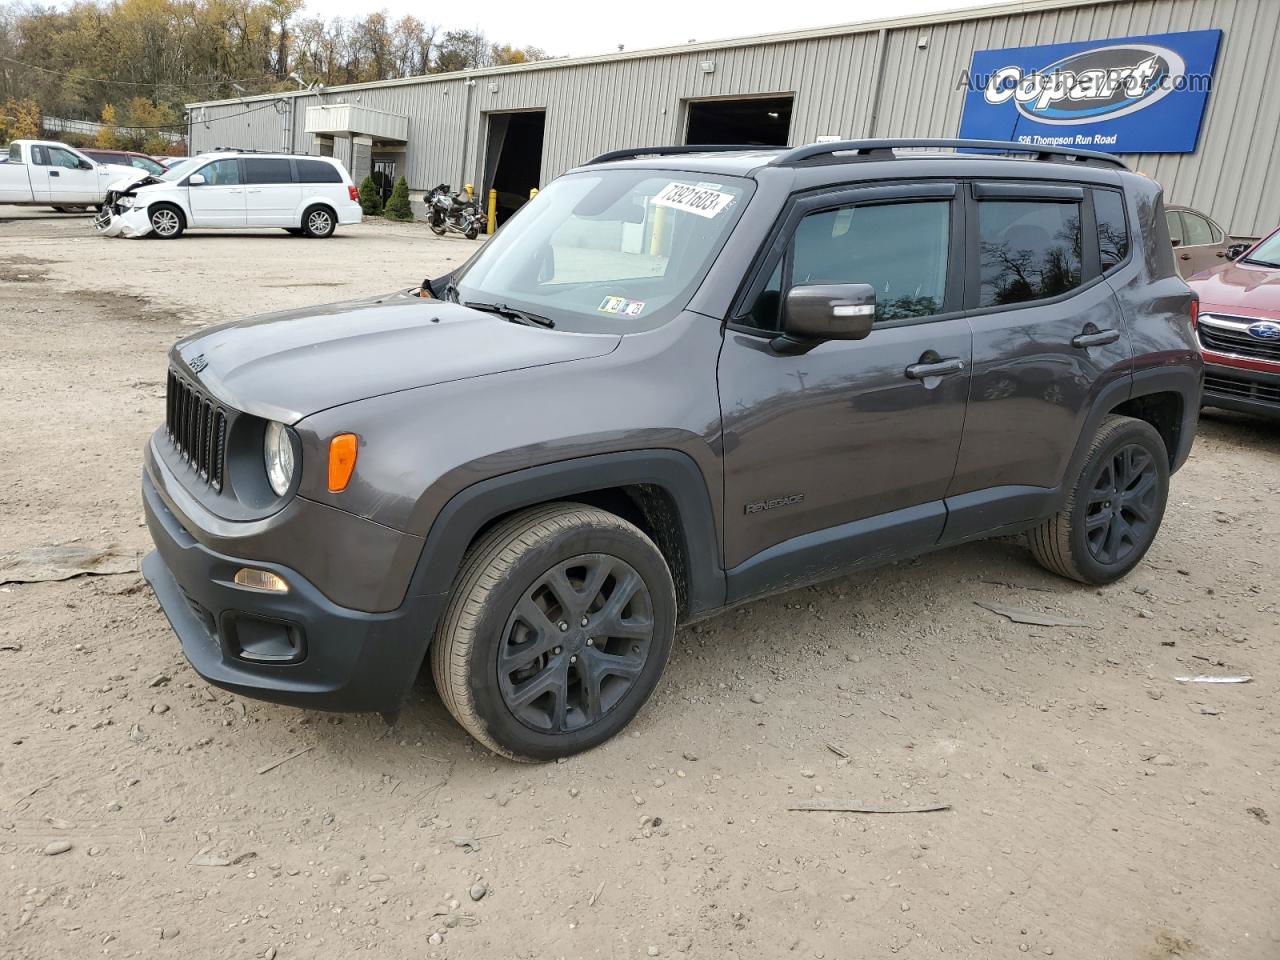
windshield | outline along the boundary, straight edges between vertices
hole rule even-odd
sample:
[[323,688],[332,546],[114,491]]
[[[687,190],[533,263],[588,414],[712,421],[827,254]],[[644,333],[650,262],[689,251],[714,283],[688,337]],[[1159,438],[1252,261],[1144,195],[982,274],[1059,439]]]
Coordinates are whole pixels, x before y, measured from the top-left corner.
[[176,182],[191,173],[207,162],[208,158],[201,156],[196,156],[176,164],[163,173],[156,175],[159,179],[170,182]]
[[561,177],[532,199],[455,279],[452,300],[502,306],[551,318],[559,330],[633,332],[658,326],[683,309],[740,215],[751,182],[734,177],[709,177],[663,171],[613,169]]
[[1272,267],[1280,267],[1280,231],[1276,231],[1257,245],[1258,246],[1248,253],[1243,262]]

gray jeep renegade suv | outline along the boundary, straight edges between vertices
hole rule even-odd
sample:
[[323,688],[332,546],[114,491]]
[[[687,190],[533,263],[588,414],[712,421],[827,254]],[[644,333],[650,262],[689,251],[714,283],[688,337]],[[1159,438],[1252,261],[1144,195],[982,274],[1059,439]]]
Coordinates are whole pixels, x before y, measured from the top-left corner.
[[428,656],[440,695],[457,720],[487,747],[513,758],[547,761],[594,746],[624,728],[656,687],[677,626],[749,599],[977,538],[1022,533],[1037,561],[1065,577],[1100,585],[1126,575],[1148,550],[1162,520],[1170,474],[1186,460],[1196,430],[1203,366],[1192,329],[1195,300],[1175,269],[1159,187],[1106,154],[973,141],[847,141],[788,149],[673,147],[611,153],[559,177],[456,272],[392,296],[248,319],[186,338],[172,349],[166,421],[147,446],[143,493],[155,549],[143,567],[194,668],[211,682],[244,695],[322,709],[396,712]]

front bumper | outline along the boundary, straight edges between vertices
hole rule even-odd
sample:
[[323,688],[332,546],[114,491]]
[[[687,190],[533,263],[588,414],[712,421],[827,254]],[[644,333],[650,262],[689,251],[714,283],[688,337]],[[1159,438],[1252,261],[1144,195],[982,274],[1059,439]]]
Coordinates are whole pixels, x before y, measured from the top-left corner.
[[1248,366],[1222,363],[1215,363],[1212,357],[1206,353],[1205,384],[1202,405],[1271,417],[1280,417],[1280,365],[1276,365],[1276,372],[1258,368],[1262,364],[1256,361]]
[[[408,597],[400,608],[382,614],[358,611],[336,605],[303,577],[284,565],[224,556],[198,543],[183,527],[144,472],[143,497],[147,522],[157,549],[144,559],[143,571],[195,671],[211,683],[244,696],[303,707],[327,710],[392,712],[400,708],[417,675],[446,598],[437,596]],[[282,595],[235,585],[234,574],[243,567],[268,570],[285,580],[290,590]]]
[[110,237],[139,238],[151,232],[151,225],[145,210],[140,208],[122,209],[112,203],[103,206],[99,214],[95,217],[94,224],[95,228],[100,235]]

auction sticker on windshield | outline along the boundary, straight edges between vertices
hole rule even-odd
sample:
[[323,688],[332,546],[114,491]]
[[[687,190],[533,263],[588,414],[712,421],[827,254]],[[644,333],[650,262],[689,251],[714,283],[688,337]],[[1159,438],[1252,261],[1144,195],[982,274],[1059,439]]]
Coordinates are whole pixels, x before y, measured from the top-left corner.
[[699,185],[671,182],[660,191],[653,199],[654,205],[686,211],[705,218],[714,218],[724,210],[734,199],[733,195]]
[[645,307],[645,301],[634,300],[618,296],[606,296],[597,309],[600,312],[615,314],[620,314],[630,317],[638,317]]

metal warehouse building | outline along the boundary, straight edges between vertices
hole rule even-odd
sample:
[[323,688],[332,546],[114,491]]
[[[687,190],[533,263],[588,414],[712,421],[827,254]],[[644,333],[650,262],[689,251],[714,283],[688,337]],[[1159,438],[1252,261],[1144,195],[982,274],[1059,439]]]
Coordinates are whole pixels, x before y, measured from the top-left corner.
[[[954,12],[591,57],[577,58],[189,105],[190,147],[193,153],[226,146],[332,155],[346,163],[358,183],[366,175],[404,177],[417,193],[440,183],[498,189],[503,215],[528,196],[529,190],[595,155],[620,147],[688,143],[800,144],[826,138],[899,137],[956,137],[986,106],[968,82],[985,52],[1089,43],[1106,51],[1126,39],[1172,34],[1200,39],[1212,33],[1213,49],[1207,54],[1211,80],[1191,118],[1155,124],[1163,128],[1184,124],[1182,152],[1128,152],[1113,146],[1133,168],[1162,182],[1168,201],[1203,209],[1235,236],[1257,236],[1280,224],[1280,111],[1273,91],[1280,62],[1280,2],[1269,0],[1027,0]],[[1047,99],[1017,106],[1022,115],[1061,125]],[[1109,113],[1137,118],[1132,105]]]

